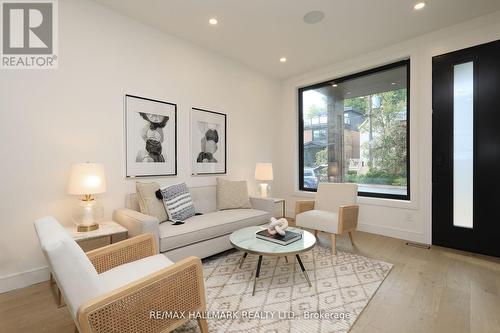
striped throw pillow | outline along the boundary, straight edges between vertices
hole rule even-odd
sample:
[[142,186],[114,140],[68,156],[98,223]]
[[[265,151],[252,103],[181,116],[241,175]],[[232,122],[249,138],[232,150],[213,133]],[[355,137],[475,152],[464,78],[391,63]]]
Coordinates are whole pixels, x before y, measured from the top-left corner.
[[173,221],[184,221],[189,218],[195,215],[195,208],[189,191],[185,183],[179,183],[181,184],[172,185],[161,189],[163,200],[164,205],[168,213],[169,219]]

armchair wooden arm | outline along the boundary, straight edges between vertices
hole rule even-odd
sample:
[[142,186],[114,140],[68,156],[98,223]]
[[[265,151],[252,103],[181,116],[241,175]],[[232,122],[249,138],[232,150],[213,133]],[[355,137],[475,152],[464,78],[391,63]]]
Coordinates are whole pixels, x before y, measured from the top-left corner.
[[[81,333],[134,332],[168,332],[180,326],[191,319],[189,313],[202,312],[206,310],[206,305],[202,264],[200,258],[190,257],[157,272],[90,301],[79,308],[77,318]],[[208,332],[208,327],[205,319],[197,319],[202,333]],[[164,315],[169,313],[181,315],[184,310],[186,318],[175,318]]]
[[355,205],[351,205],[347,206],[341,206],[339,210],[339,214],[338,219],[339,223],[338,228],[339,234],[341,234],[355,230],[357,226],[359,210],[359,206]]
[[314,208],[315,202],[314,200],[300,200],[295,202],[295,213],[296,215],[303,212],[304,212],[315,209]]
[[132,238],[109,245],[86,253],[87,256],[92,263],[99,274],[118,266],[157,254],[158,253],[157,244],[153,234],[144,234]]

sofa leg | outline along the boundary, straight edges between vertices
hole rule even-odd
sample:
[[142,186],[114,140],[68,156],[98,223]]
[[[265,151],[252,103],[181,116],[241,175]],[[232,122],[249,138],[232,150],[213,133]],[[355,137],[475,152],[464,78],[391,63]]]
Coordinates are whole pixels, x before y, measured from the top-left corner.
[[332,233],[331,236],[331,249],[332,255],[337,255],[336,244],[336,234]]
[[352,245],[354,246],[353,236],[352,231],[350,231],[348,232],[350,240]]
[[201,333],[208,333],[208,325],[206,319],[202,318],[198,318],[197,320]]

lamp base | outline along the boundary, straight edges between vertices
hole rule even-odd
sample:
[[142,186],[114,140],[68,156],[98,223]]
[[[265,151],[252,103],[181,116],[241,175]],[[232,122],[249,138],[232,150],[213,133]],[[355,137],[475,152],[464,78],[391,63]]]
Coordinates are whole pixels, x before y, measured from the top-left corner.
[[260,193],[261,197],[266,198],[268,197],[268,184],[266,183],[261,183],[260,186]]
[[98,223],[102,221],[103,213],[103,209],[101,204],[89,196],[87,196],[82,200],[80,200],[78,204],[75,208],[75,213],[73,217],[73,220],[77,227],[77,232],[87,232],[99,229]]
[[99,228],[99,224],[95,223],[96,224],[86,225],[78,225],[77,227],[77,231],[80,232],[87,232],[97,230]]

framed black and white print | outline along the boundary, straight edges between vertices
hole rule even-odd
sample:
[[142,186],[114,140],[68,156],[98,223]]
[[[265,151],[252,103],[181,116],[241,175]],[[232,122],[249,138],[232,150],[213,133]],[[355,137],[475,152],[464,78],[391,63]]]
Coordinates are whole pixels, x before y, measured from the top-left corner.
[[227,152],[226,133],[227,119],[226,114],[195,108],[191,108],[191,148],[192,170],[192,175],[225,174],[227,171]]
[[126,177],[140,177],[171,176],[177,174],[177,108],[176,104],[130,95],[125,95],[125,120],[126,142]]

